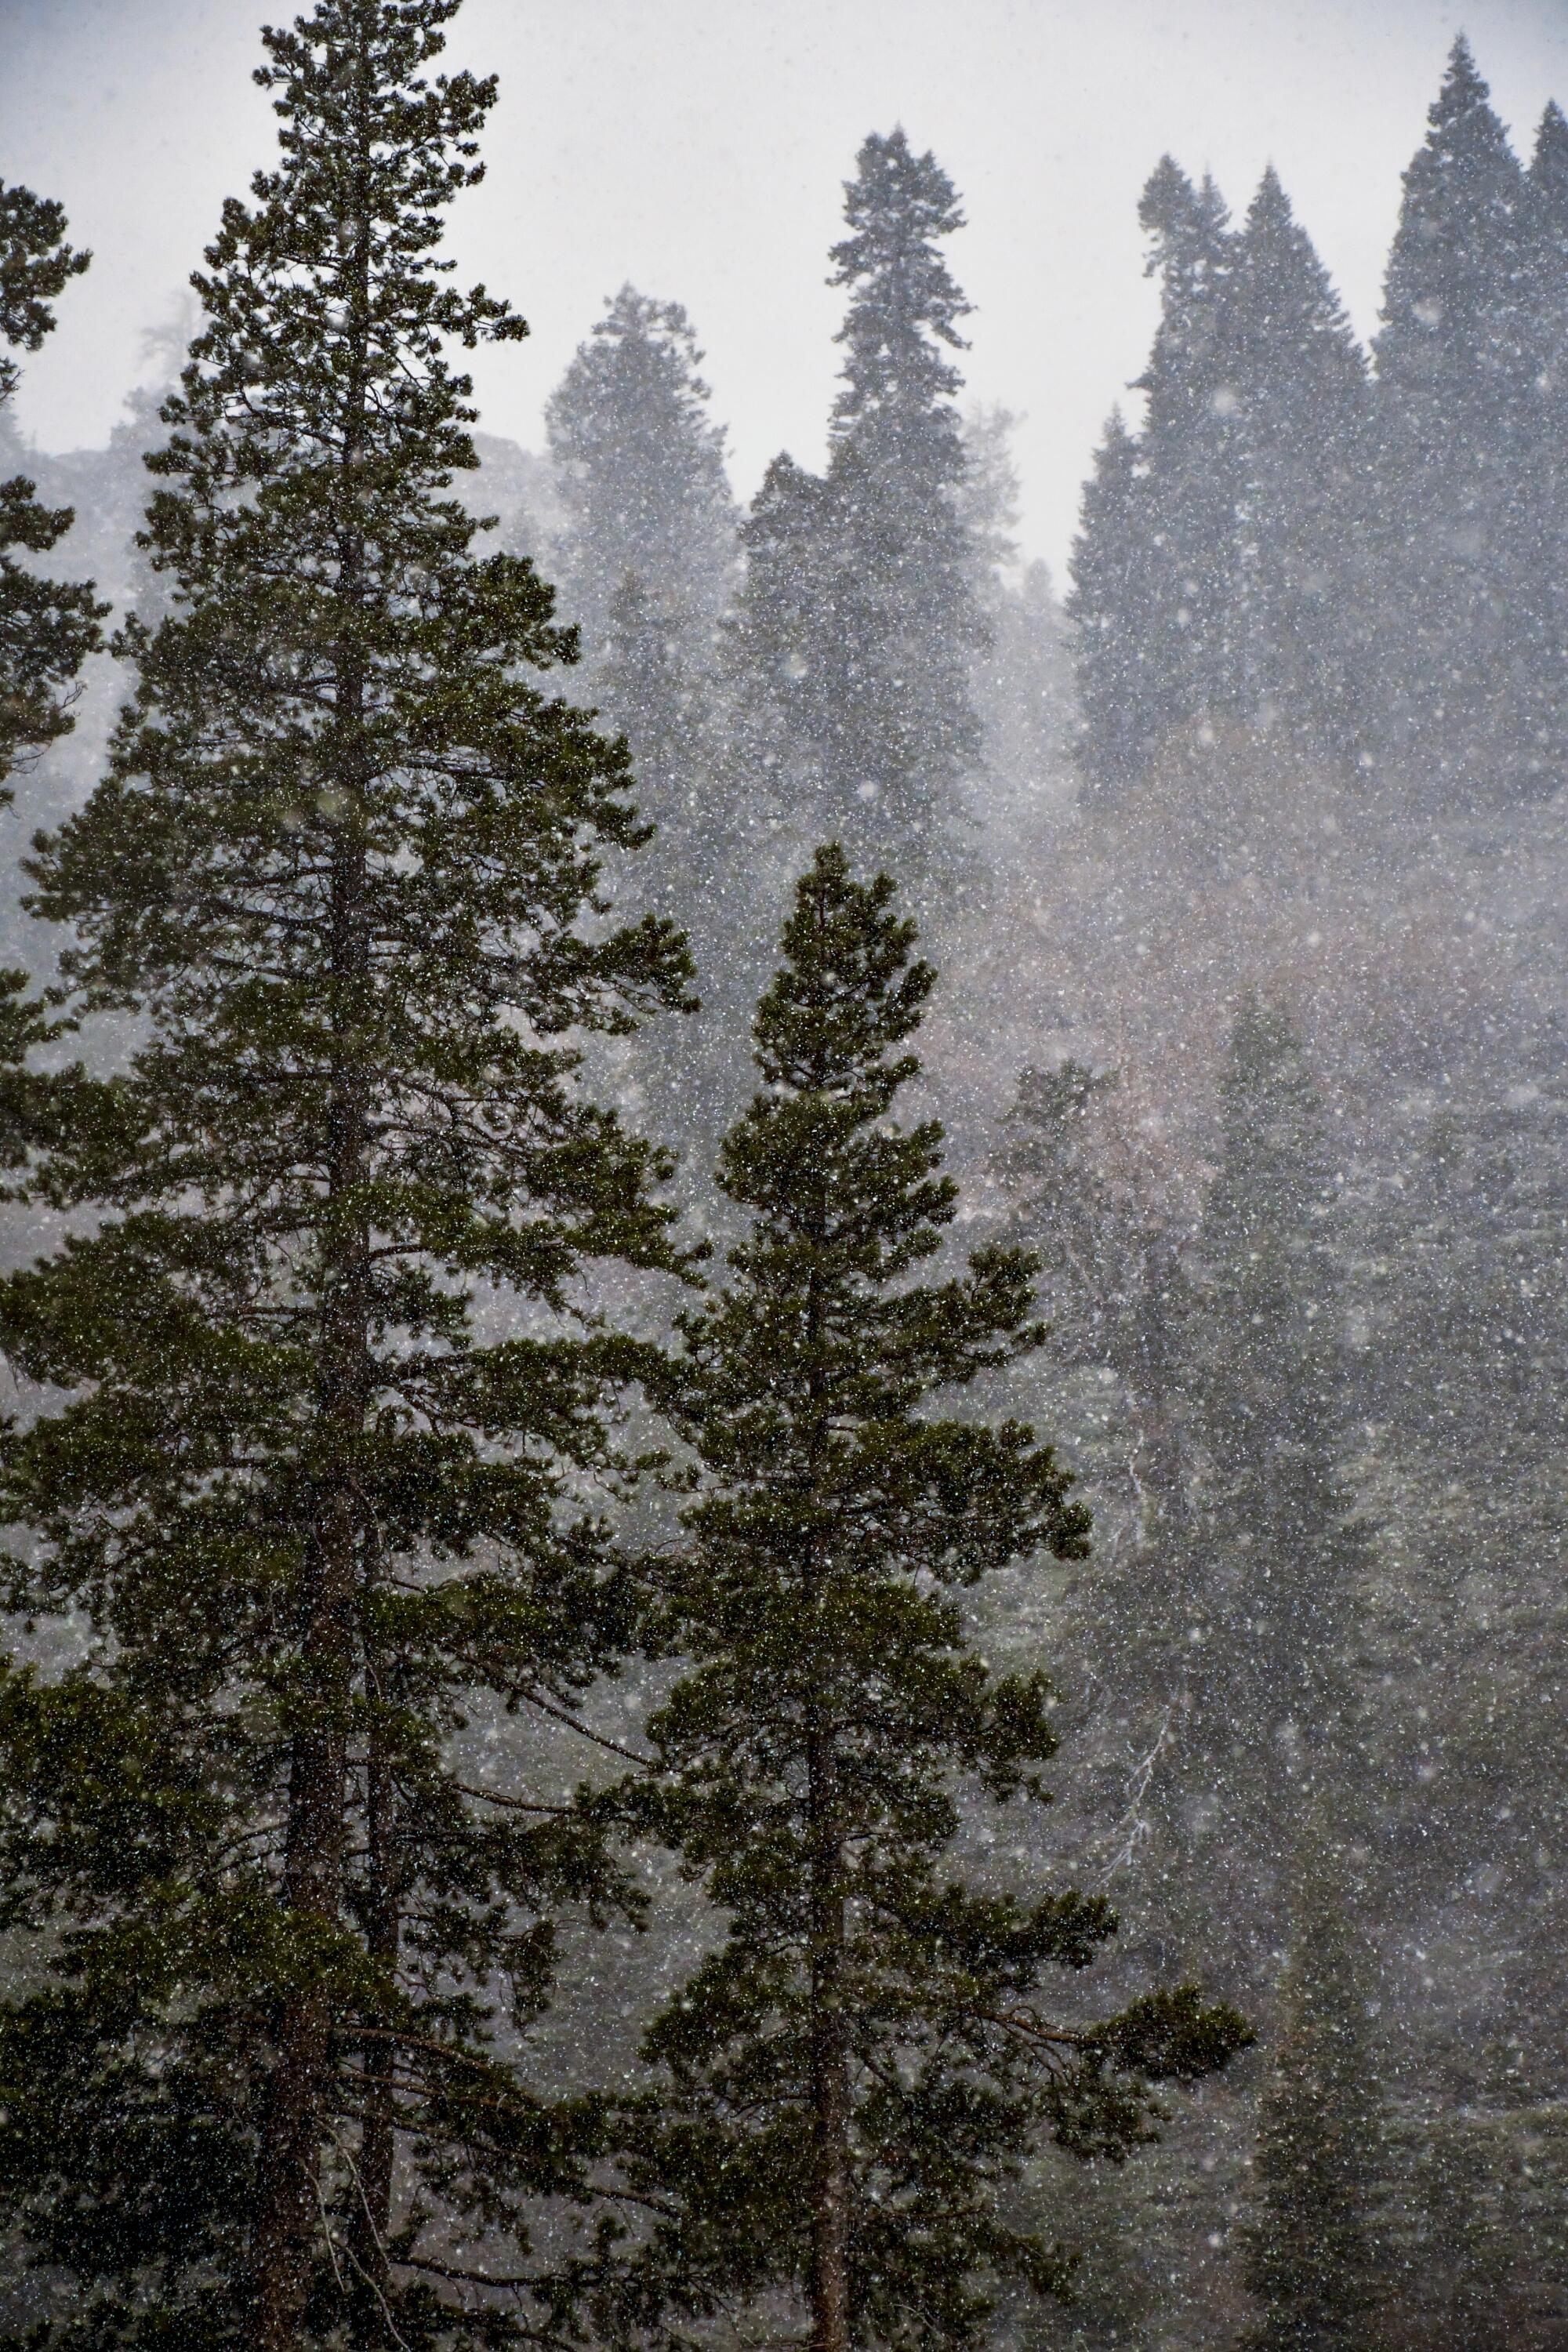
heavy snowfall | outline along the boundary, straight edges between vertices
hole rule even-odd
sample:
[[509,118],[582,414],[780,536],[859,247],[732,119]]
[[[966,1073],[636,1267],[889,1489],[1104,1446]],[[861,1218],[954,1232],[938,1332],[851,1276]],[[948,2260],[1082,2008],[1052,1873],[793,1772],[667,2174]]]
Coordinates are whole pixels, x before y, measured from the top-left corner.
[[1568,2352],[1564,1542],[1568,1528],[1568,117],[1510,131],[1464,36],[1408,91],[1409,152],[1373,332],[1359,337],[1279,172],[1222,189],[1197,158],[1152,152],[1137,207],[1154,326],[1141,373],[1097,388],[1106,416],[1063,575],[1024,554],[1016,415],[970,391],[965,194],[914,121],[867,123],[827,252],[834,383],[819,441],[741,488],[722,394],[676,286],[584,289],[581,338],[524,447],[474,390],[531,367],[528,272],[474,286],[461,240],[506,89],[458,48],[460,0],[321,0],[254,37],[265,130],[192,238],[190,300],[104,446],[60,451],[29,424],[25,387],[97,269],[61,190],[0,169],[0,2352]]

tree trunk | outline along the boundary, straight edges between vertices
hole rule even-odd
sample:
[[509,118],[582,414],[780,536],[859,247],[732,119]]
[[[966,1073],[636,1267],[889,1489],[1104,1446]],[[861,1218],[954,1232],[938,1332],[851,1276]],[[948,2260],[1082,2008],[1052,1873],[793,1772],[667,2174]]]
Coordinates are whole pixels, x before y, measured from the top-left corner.
[[[345,519],[337,545],[335,591],[346,624],[335,651],[332,725],[322,744],[322,781],[335,802],[324,980],[332,1043],[329,1072],[323,1213],[317,1230],[321,1268],[312,1470],[317,1494],[304,1565],[300,1637],[299,1723],[290,1757],[282,1902],[288,1913],[317,1922],[327,1934],[342,1928],[350,1716],[359,1650],[361,1590],[368,1530],[356,1460],[372,1397],[370,1232],[360,1202],[370,1164],[370,1082],[364,1042],[371,968],[369,871],[363,817],[370,776],[365,740],[367,661],[356,625],[366,591],[366,541],[355,511],[354,487],[366,440],[370,304],[368,56],[354,58],[359,167],[353,202],[360,233],[349,268],[342,452]],[[255,2352],[299,2352],[312,2272],[329,2226],[321,2196],[321,2155],[335,2068],[334,2016],[325,1982],[287,1995],[280,2003],[258,2152],[250,2332]]]
[[[342,1925],[350,1708],[354,1677],[363,1528],[352,1454],[363,1434],[369,1399],[369,1237],[353,1222],[335,1237],[329,1221],[320,1343],[317,1433],[320,1503],[305,1559],[296,1706],[302,1718],[291,1746],[281,1899],[287,1912],[331,1932]],[[261,2129],[253,2259],[253,2339],[258,2352],[298,2352],[310,2276],[323,2229],[320,2174],[321,2142],[334,2062],[332,2006],[325,1982],[289,1994],[279,2005],[276,2042]],[[328,1202],[340,1202],[363,1182],[368,1148],[364,1076],[350,1059],[333,1070],[330,1118]],[[335,991],[352,1000],[353,971],[364,965],[364,849],[344,826],[335,858],[332,955]]]
[[[379,2046],[366,2046],[363,2072],[384,2078],[363,2085],[358,2172],[350,2241],[358,2287],[352,2340],[365,2352],[381,2352],[395,2341],[389,2323],[388,2294],[390,2273],[387,2248],[390,2231],[395,2149],[394,2093],[384,2078],[384,2053]],[[395,1973],[400,1938],[400,1900],[394,1780],[380,1743],[373,1732],[366,1764],[369,1898],[365,1927],[368,1951],[390,1976]]]
[[813,1736],[808,1755],[809,1791],[813,1840],[812,1881],[811,2034],[813,2173],[811,2294],[814,2352],[850,2352],[849,2252],[851,2192],[849,2153],[850,2093],[845,1986],[846,1920],[836,1765],[829,1734]]

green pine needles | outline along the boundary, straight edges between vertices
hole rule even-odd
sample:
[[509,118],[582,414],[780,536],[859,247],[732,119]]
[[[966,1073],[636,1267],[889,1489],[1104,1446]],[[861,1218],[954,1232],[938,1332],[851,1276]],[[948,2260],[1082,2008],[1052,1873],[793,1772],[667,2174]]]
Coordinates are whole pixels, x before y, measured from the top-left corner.
[[79,1216],[69,1240],[0,1291],[5,1349],[45,1401],[5,1433],[0,1515],[24,1533],[6,1559],[5,1606],[64,1624],[78,1662],[55,1680],[12,1671],[0,1689],[4,1920],[29,1937],[28,1981],[0,2012],[0,2200],[40,2270],[69,2286],[42,2340],[57,2347],[506,2345],[511,2302],[467,2284],[487,2238],[514,2241],[527,2196],[574,2185],[589,2121],[529,2097],[514,2067],[515,2036],[547,1993],[555,1911],[616,1897],[595,1810],[492,1799],[467,1783],[453,1735],[507,1708],[561,1710],[620,1654],[626,1611],[603,1504],[617,1475],[611,1410],[641,1358],[586,1317],[583,1276],[595,1266],[676,1267],[656,1156],[584,1094],[574,1038],[682,999],[685,950],[667,925],[612,928],[595,882],[601,852],[639,840],[625,753],[540,682],[575,650],[526,561],[472,550],[476,526],[448,489],[473,459],[468,384],[443,352],[523,334],[504,302],[453,287],[438,250],[447,205],[473,182],[491,82],[428,74],[458,0],[323,0],[291,29],[264,35],[281,156],[225,215],[196,287],[206,315],[175,397],[144,541],[172,591],[170,617],[118,641],[138,680],[93,797],[36,856],[37,912],[74,929],[64,1018],[129,1013],[135,1050],[111,1083],[69,1075],[9,1089],[23,1197]]
[[1057,1749],[1045,1678],[994,1674],[966,1638],[961,1594],[1031,1553],[1080,1557],[1089,1524],[1052,1451],[1019,1423],[952,1416],[941,1401],[1037,1345],[1027,1254],[991,1247],[944,1280],[918,1281],[956,1213],[935,1124],[895,1125],[893,1103],[919,1066],[905,1047],[933,982],[884,877],[859,885],[837,845],[817,852],[784,934],[784,963],[761,1002],[754,1031],[763,1089],[725,1141],[719,1181],[751,1222],[722,1291],[688,1316],[669,1411],[692,1455],[697,1490],[679,1548],[658,1570],[664,1640],[690,1664],[648,1729],[659,1769],[626,1790],[633,1818],[668,1842],[721,1911],[723,1937],[647,2034],[658,2087],[633,2116],[625,2183],[657,2216],[640,2239],[611,2241],[572,2278],[597,2342],[677,2345],[710,2315],[756,2305],[775,2339],[839,2352],[857,2343],[965,2345],[981,2340],[999,2281],[1059,2287],[1060,2257],[1013,2218],[1009,2189],[1046,2137],[1082,2154],[1120,2156],[1151,2134],[1156,2078],[1190,2079],[1218,2066],[1249,2037],[1232,2011],[1203,2008],[1191,1989],[1148,1996],[1109,2022],[1069,2029],[1037,2005],[1046,1978],[1089,1966],[1117,1925],[1105,1901],[1061,1891],[1026,1900],[955,1872],[955,1843],[978,1808],[1044,1799],[1039,1772]]
[[[16,763],[69,730],[71,689],[83,663],[100,643],[99,624],[109,608],[97,603],[91,583],[67,583],[47,578],[16,559],[14,549],[34,556],[50,551],[73,523],[72,509],[46,508],[26,476],[0,480],[0,787]],[[14,394],[20,372],[12,350],[37,351],[56,323],[51,303],[89,265],[91,257],[67,245],[64,208],[22,186],[0,184],[0,414]]]

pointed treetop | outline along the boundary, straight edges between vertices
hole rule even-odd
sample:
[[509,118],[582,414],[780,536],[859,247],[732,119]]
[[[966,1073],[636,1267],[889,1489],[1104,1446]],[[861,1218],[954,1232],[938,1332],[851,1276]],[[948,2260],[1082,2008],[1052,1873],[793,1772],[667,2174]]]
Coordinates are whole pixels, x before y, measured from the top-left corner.
[[1568,120],[1554,100],[1548,100],[1540,121],[1529,174],[1531,184],[1547,204],[1552,217],[1558,226],[1568,226]]
[[1248,211],[1247,221],[1278,220],[1285,224],[1292,224],[1294,216],[1290,201],[1274,164],[1270,160],[1266,164]]
[[1466,36],[1458,36],[1448,56],[1440,89],[1428,111],[1427,148],[1461,152],[1470,141],[1489,151],[1502,150],[1511,155],[1504,127],[1491,106],[1489,87],[1479,73]]
[[[1237,250],[1238,301],[1230,331],[1238,351],[1246,354],[1255,380],[1286,385],[1294,375],[1320,394],[1327,367],[1331,380],[1353,390],[1364,379],[1364,362],[1338,296],[1308,235],[1295,218],[1290,202],[1274,166],[1268,165],[1248,210]],[[1317,361],[1309,377],[1300,376],[1304,361]]]
[[930,152],[916,155],[901,127],[886,137],[870,134],[858,152],[857,178],[846,184],[846,218],[850,234],[831,249],[831,285],[850,289],[845,323],[836,339],[848,348],[835,410],[834,436],[840,439],[859,419],[882,413],[931,412],[958,389],[961,379],[941,350],[965,348],[957,324],[972,309],[949,270],[939,242],[964,225],[953,185]]
[[754,1034],[758,1066],[767,1084],[811,1090],[863,1085],[873,1069],[890,1091],[911,1068],[901,1061],[888,1070],[881,1058],[915,1030],[936,975],[928,962],[911,960],[917,927],[889,911],[896,887],[885,874],[864,885],[853,877],[844,848],[837,842],[819,847],[797,887],[796,899],[781,938],[784,960],[757,1008]]
[[1451,113],[1474,106],[1486,106],[1489,99],[1489,87],[1480,76],[1467,35],[1461,31],[1456,37],[1448,55],[1442,88],[1432,110],[1433,119],[1445,108]]
[[966,226],[955,189],[930,150],[916,156],[901,125],[887,136],[870,133],[857,154],[857,178],[845,184],[845,215],[852,234],[831,249],[832,286],[852,286],[920,255],[926,261],[925,279],[915,288],[919,307],[935,332],[955,348],[963,348],[954,322],[972,309],[934,252],[935,241]]
[[1449,366],[1459,377],[1489,376],[1511,361],[1519,323],[1510,314],[1521,299],[1522,226],[1527,216],[1525,177],[1463,37],[1454,45],[1439,93],[1429,110],[1427,133],[1404,175],[1404,202],[1389,263],[1382,329],[1376,342],[1380,375],[1389,381],[1409,381],[1415,396],[1436,398],[1434,367]]
[[1198,245],[1218,243],[1228,226],[1228,211],[1212,176],[1207,174],[1197,188],[1186,173],[1168,153],[1163,156],[1149,176],[1141,195],[1138,211],[1140,224],[1157,242],[1145,268],[1148,275],[1163,266],[1169,252]]

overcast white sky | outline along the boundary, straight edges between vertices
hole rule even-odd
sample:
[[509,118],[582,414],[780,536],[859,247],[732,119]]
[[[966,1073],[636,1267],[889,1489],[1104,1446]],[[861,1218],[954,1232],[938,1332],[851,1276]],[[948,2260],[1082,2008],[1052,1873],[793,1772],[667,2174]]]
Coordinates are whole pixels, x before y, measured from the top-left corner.
[[[748,494],[775,449],[816,460],[835,373],[838,299],[823,283],[845,178],[863,134],[899,122],[937,154],[962,190],[970,226],[953,242],[952,265],[977,306],[966,373],[973,396],[1020,411],[1026,541],[1059,566],[1102,415],[1143,362],[1153,313],[1134,213],[1142,180],[1164,149],[1194,173],[1212,168],[1237,212],[1273,159],[1363,333],[1372,329],[1403,168],[1420,136],[1453,33],[1467,28],[1500,111],[1525,149],[1548,94],[1568,102],[1568,0],[468,0],[452,32],[452,58],[502,76],[487,147],[489,179],[458,209],[453,243],[466,271],[509,293],[531,321],[532,340],[483,359],[479,386],[485,427],[538,446],[542,404],[607,294],[625,279],[686,304],[699,327],[739,489]],[[269,116],[247,78],[267,0],[0,0],[0,176],[60,197],[96,262],[67,295],[59,332],[28,368],[18,404],[24,427],[53,449],[102,441],[146,363],[143,332],[170,318],[221,203],[270,152]]]

